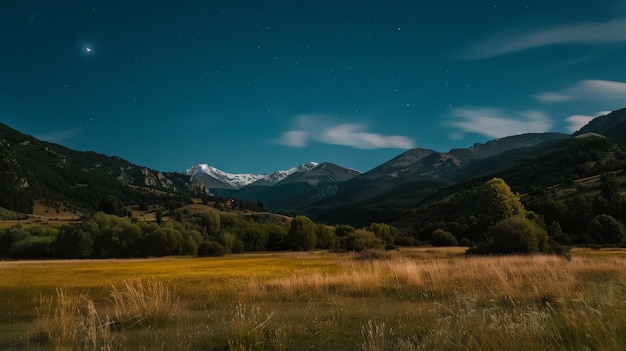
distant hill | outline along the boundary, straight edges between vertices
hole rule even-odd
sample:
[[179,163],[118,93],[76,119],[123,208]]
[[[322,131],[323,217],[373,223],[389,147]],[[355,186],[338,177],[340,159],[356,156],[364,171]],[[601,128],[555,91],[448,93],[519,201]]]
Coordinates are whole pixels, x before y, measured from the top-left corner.
[[626,107],[625,109],[621,109],[599,117],[595,118],[578,131],[574,133],[574,137],[580,135],[587,133],[594,133],[622,140],[626,140]]
[[402,215],[406,210],[414,207],[429,195],[465,180],[501,170],[526,157],[530,149],[549,146],[560,141],[571,139],[570,135],[555,133],[545,133],[543,134],[526,134],[494,140],[484,144],[475,144],[472,148],[452,150],[448,153],[440,153],[432,150],[418,149],[409,150],[387,162],[358,177],[341,184],[337,193],[314,204],[306,209],[306,213],[319,220],[333,222],[343,218],[354,224],[366,224],[372,221],[389,221]]
[[215,188],[209,189],[214,196],[232,197],[244,200],[261,201],[268,210],[284,213],[298,212],[315,202],[337,193],[338,185],[361,174],[358,171],[325,162],[318,164],[312,168],[300,166],[300,170],[292,173],[277,183],[256,182],[239,189],[223,189]]
[[0,207],[24,213],[32,213],[35,200],[63,203],[66,208],[84,212],[91,212],[97,209],[99,202],[107,195],[114,195],[127,204],[157,201],[170,201],[175,198],[170,195],[156,199],[157,193],[144,190],[155,190],[180,197],[184,197],[204,192],[204,185],[196,179],[179,173],[165,173],[134,165],[118,157],[112,157],[92,152],[78,152],[56,144],[45,142],[20,132],[0,123]]
[[522,151],[517,156],[484,161],[512,150],[519,150],[571,138],[571,135],[556,133],[537,133],[507,137],[482,144],[478,143],[467,149],[453,149],[448,154],[426,149],[415,149],[409,150],[363,174],[356,171],[328,163],[316,164],[316,167],[303,167],[311,163],[286,171],[273,172],[287,176],[277,182],[267,181],[268,175],[233,175],[206,165],[195,166],[185,172],[203,181],[214,195],[262,202],[268,210],[286,213],[303,213],[320,220],[339,223],[346,220],[351,223],[368,222],[373,213],[386,212],[388,207],[401,208],[413,206],[417,201],[434,192],[458,182],[471,173],[472,165],[480,163],[480,169],[490,171],[501,168],[525,155]]

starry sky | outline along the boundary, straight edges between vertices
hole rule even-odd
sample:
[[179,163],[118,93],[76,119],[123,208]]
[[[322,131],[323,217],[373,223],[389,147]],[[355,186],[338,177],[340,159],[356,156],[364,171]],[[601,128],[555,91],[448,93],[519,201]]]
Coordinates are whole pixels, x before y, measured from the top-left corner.
[[312,161],[328,161],[364,172],[412,147],[427,148],[443,152],[510,135],[532,132],[573,132],[599,114],[626,106],[626,3],[621,0],[538,1],[496,0],[359,1],[265,0],[238,1],[202,0],[74,0],[4,0],[0,17],[0,121],[27,134],[74,149],[118,156],[139,165],[163,171],[182,171],[196,163],[206,163],[230,173],[268,173]]

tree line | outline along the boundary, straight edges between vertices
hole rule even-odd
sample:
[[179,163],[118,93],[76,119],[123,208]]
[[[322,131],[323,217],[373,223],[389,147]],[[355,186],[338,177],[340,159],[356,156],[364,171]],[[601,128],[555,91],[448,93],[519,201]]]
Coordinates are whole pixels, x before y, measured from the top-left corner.
[[315,223],[306,216],[297,216],[289,222],[279,223],[264,223],[252,218],[211,211],[195,217],[159,222],[149,222],[100,211],[84,219],[80,224],[63,226],[59,228],[45,227],[33,227],[27,228],[17,225],[0,231],[0,259],[93,258],[157,257],[175,255],[219,256],[232,253],[293,250],[300,251],[323,249],[338,251],[359,251],[372,248],[392,248],[398,235],[397,229],[386,224],[375,223],[366,228],[356,228],[349,226],[329,226]]

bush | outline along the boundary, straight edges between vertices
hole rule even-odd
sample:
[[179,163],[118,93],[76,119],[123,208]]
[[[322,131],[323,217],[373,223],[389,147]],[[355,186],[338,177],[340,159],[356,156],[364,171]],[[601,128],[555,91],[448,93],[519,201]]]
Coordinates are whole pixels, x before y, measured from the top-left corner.
[[447,231],[441,229],[437,229],[431,233],[431,239],[430,243],[434,246],[439,247],[454,246],[458,246],[458,242],[455,236],[451,233]]
[[513,216],[499,222],[490,229],[488,238],[479,243],[477,246],[469,250],[468,253],[472,253],[487,254],[491,253],[502,254],[532,254],[542,252],[552,252],[548,243],[547,232],[532,221],[520,216]]
[[206,241],[199,246],[197,252],[198,252],[198,256],[203,257],[211,256],[212,257],[225,256],[227,249],[219,243],[215,241]]
[[592,220],[587,228],[587,233],[596,243],[603,244],[619,244],[624,242],[626,238],[625,230],[621,223],[611,216],[606,214],[602,214],[597,216]]
[[8,253],[8,257],[16,259],[37,258],[35,259],[48,258],[49,256],[49,252],[53,242],[54,238],[48,237],[29,236],[28,238],[15,242],[11,247]]
[[352,251],[359,252],[368,249],[379,249],[384,247],[384,241],[376,236],[374,233],[365,229],[357,229],[351,234],[343,240],[343,246],[344,250],[348,251]]

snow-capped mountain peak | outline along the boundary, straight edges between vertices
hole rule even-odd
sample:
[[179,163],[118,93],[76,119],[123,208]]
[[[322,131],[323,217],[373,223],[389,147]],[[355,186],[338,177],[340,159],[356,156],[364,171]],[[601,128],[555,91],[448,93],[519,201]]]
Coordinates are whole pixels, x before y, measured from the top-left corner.
[[277,183],[292,174],[299,172],[308,172],[319,165],[315,162],[310,162],[285,170],[281,170],[268,174],[238,174],[228,173],[206,164],[199,163],[188,169],[183,173],[200,179],[210,188],[224,188],[239,189],[256,182],[263,181],[270,183]]

